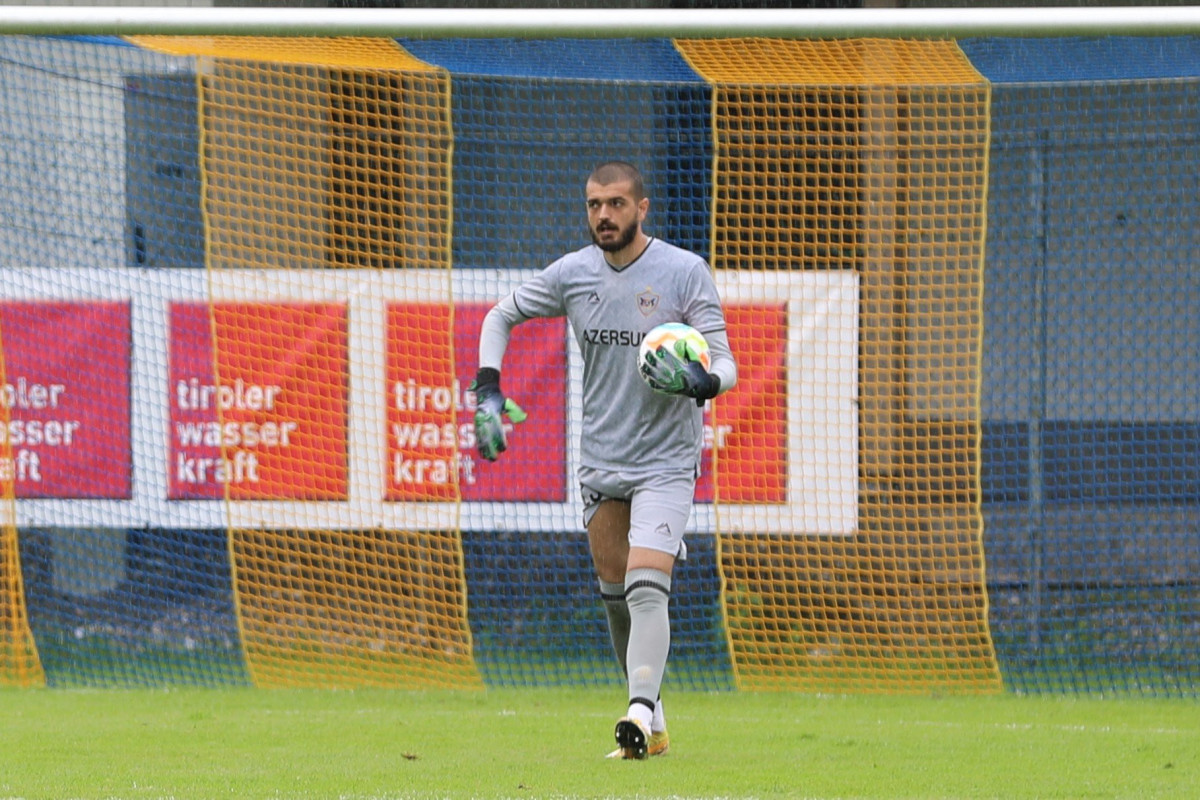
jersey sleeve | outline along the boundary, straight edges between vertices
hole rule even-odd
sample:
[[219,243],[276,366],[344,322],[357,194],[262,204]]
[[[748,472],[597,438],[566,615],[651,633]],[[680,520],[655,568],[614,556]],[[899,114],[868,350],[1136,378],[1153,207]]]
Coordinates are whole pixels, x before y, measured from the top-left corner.
[[500,370],[510,339],[512,329],[522,319],[516,310],[510,293],[488,312],[485,316],[480,328],[478,367],[483,368],[491,368]]
[[710,347],[710,373],[718,377],[721,381],[719,394],[723,394],[736,385],[738,375],[736,362],[731,350],[726,331],[711,332],[706,338]]
[[533,318],[559,316],[564,314],[559,278],[562,267],[559,260],[508,294],[487,313],[481,327],[479,345],[479,366],[500,369],[509,343],[512,329],[523,322]]
[[709,342],[711,359],[710,372],[721,379],[721,393],[728,391],[737,383],[736,361],[729,345],[724,313],[719,294],[707,263],[700,259],[689,277],[687,292],[688,302],[684,321],[700,331]]
[[689,274],[684,294],[688,299],[685,306],[683,321],[695,328],[706,336],[726,329],[726,323],[720,298],[708,265],[702,260],[698,259]]
[[525,319],[564,316],[566,312],[561,284],[563,260],[559,259],[513,291],[512,298],[517,310]]

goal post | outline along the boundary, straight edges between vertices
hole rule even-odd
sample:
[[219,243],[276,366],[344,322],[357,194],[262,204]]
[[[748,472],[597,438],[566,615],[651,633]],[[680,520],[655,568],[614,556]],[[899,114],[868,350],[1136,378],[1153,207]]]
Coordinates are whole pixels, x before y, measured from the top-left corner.
[[449,8],[358,9],[288,8],[286,15],[275,8],[104,7],[0,6],[0,31],[11,34],[72,35],[212,35],[307,36],[377,36],[427,38],[733,38],[744,37],[825,38],[887,37],[892,38],[953,38],[987,36],[1158,36],[1200,33],[1200,6],[1110,6],[1087,8],[1051,7],[1003,8],[741,9],[692,9],[622,8],[616,21],[612,10],[579,8]]
[[65,8],[0,8],[0,138],[8,155],[0,195],[0,396],[4,416],[0,682],[12,684],[462,687],[618,683],[585,545],[576,486],[582,359],[564,320],[533,321],[515,331],[505,366],[505,387],[531,414],[496,465],[475,456],[470,388],[480,319],[498,297],[586,238],[578,197],[590,166],[612,156],[638,162],[652,191],[648,231],[707,257],[725,302],[740,384],[705,410],[704,468],[674,596],[673,685],[720,689],[963,693],[1134,685],[1148,693],[1195,693],[1196,520],[1200,416],[1187,356],[1196,340],[1187,270],[1199,211],[1186,177],[1194,174],[1200,51],[1196,8],[720,12],[631,10],[618,26],[587,11]]

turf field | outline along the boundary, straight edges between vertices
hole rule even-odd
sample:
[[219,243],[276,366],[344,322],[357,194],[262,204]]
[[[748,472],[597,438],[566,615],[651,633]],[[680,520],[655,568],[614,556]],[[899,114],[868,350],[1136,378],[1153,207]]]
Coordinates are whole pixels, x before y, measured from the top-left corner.
[[640,763],[604,760],[622,697],[615,689],[430,692],[267,690],[0,690],[0,798],[824,798],[1200,798],[1200,705],[1194,700],[1161,700],[999,696],[981,698],[848,696],[678,692],[668,697],[672,752]]

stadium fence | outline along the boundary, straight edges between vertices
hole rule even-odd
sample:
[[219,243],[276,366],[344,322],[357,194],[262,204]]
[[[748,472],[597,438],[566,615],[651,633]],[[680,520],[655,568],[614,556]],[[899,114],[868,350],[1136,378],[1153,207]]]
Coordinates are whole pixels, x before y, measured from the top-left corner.
[[740,385],[706,409],[705,470],[676,587],[670,685],[711,689],[903,692],[1073,691],[1195,695],[1200,684],[1200,402],[1197,398],[1200,56],[1196,27],[1139,10],[1160,28],[1080,36],[846,32],[823,35],[428,35],[419,30],[311,36],[122,28],[56,29],[10,18],[0,39],[0,431],[0,683],[21,686],[213,685],[446,687],[618,684],[574,490],[582,363],[565,321],[537,321],[517,329],[506,362],[505,387],[531,414],[496,465],[478,461],[473,448],[471,381],[480,319],[495,299],[559,255],[587,244],[580,190],[593,164],[612,157],[637,162],[651,185],[650,232],[707,256],[726,302]]

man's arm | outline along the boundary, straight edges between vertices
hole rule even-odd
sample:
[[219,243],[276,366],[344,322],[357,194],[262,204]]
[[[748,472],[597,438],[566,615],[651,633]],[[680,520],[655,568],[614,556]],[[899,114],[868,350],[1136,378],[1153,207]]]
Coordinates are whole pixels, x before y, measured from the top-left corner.
[[720,385],[717,395],[723,394],[736,384],[738,375],[736,361],[733,356],[726,331],[720,330],[704,334],[709,345],[710,361],[709,373],[719,379]]
[[512,294],[509,294],[487,312],[481,325],[479,343],[479,368],[489,367],[497,370],[501,369],[503,358],[508,346],[513,328],[525,319],[518,311]]
[[474,381],[471,386],[476,396],[475,429],[477,448],[481,457],[494,462],[508,446],[502,418],[506,413],[514,423],[523,422],[527,416],[516,402],[504,396],[500,387],[500,370],[513,328],[526,318],[520,313],[511,294],[487,312],[481,326],[479,346],[479,367]]

